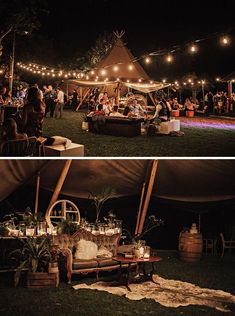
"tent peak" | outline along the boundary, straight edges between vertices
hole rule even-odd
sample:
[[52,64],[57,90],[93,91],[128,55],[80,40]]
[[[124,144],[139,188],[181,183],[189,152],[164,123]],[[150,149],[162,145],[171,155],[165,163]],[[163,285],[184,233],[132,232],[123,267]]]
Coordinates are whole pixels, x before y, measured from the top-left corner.
[[113,32],[115,36],[119,39],[120,39],[124,36],[125,32],[124,30],[119,31],[117,30]]

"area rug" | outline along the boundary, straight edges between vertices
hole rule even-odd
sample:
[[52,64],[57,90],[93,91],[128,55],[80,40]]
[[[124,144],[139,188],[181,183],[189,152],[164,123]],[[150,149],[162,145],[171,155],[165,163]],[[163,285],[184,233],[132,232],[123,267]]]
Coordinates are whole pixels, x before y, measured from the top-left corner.
[[162,278],[155,274],[153,277],[158,284],[149,281],[138,284],[129,284],[131,291],[130,291],[124,286],[118,286],[117,282],[99,282],[89,285],[85,284],[81,284],[73,286],[74,290],[83,289],[88,289],[101,291],[105,291],[112,294],[125,297],[131,300],[152,299],[162,305],[168,307],[175,307],[193,305],[202,305],[214,308],[220,311],[226,312],[230,311],[227,304],[235,304],[235,295],[225,292],[221,290],[217,290],[202,288],[193,284],[176,280],[170,280]]

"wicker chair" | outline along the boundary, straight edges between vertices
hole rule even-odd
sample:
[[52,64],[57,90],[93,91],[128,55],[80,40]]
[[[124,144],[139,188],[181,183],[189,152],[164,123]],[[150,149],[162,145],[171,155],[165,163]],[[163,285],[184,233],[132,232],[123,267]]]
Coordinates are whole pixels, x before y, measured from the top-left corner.
[[36,155],[37,149],[37,138],[35,137],[29,137],[29,138],[21,140],[12,140],[6,141],[1,144],[1,149],[0,156],[7,157],[31,157],[35,155]]

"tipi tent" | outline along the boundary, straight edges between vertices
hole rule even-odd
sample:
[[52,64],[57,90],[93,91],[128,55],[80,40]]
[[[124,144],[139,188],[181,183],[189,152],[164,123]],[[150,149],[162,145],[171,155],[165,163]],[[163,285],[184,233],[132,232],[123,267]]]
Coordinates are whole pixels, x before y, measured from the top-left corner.
[[134,57],[125,44],[122,39],[123,33],[115,33],[115,34],[117,38],[115,44],[106,55],[96,66],[90,73],[89,75],[77,80],[70,80],[69,82],[74,85],[89,87],[99,86],[103,90],[108,91],[110,96],[113,96],[118,94],[122,95],[127,92],[127,87],[145,93],[149,93],[170,86],[167,84],[151,80],[150,78],[138,61]]

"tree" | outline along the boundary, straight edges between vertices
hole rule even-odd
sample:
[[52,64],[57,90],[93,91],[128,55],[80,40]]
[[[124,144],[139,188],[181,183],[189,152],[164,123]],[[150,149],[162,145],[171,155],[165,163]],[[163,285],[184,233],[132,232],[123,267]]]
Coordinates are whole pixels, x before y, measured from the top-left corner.
[[11,1],[4,1],[0,2],[0,12],[1,18],[0,25],[0,29],[4,33],[13,30],[20,34],[30,34],[34,30],[40,27],[39,15],[40,15],[49,11],[46,10],[47,6],[47,0],[13,0]]
[[92,68],[102,59],[113,46],[115,42],[115,37],[113,33],[109,33],[105,32],[103,34],[98,37],[95,43],[95,45],[90,48],[85,57],[85,62],[83,66],[85,70]]

